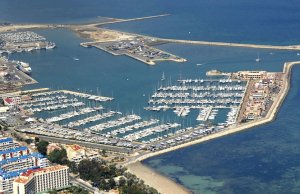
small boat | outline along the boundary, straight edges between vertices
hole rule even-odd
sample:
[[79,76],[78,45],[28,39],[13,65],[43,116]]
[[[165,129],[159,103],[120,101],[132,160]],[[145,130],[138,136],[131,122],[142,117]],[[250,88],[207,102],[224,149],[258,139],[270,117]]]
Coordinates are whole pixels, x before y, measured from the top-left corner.
[[261,60],[259,54],[258,53],[258,57],[254,60],[257,62],[260,62]]
[[164,71],[162,75],[161,81],[164,81],[165,80],[165,76]]
[[76,61],[79,61],[79,58],[74,57],[73,59]]
[[300,53],[297,53],[297,56],[300,56]]
[[197,64],[196,65],[196,66],[200,66],[204,65],[199,63]]

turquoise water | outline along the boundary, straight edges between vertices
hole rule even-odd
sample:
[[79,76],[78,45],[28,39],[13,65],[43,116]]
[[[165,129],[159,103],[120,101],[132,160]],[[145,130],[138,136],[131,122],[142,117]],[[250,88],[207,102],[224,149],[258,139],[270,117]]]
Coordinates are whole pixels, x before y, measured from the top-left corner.
[[297,105],[299,100],[300,67],[295,66],[293,70],[291,90],[280,111],[276,120],[269,124],[225,137],[221,138],[166,154],[145,161],[144,163],[149,166],[170,177],[176,181],[186,186],[195,193],[296,193],[300,193],[299,175],[299,169],[300,149],[298,143],[300,139],[299,124],[300,109]]
[[[174,114],[165,112],[155,114],[142,109],[147,103],[149,97],[156,89],[160,85],[159,81],[163,72],[173,84],[177,78],[195,78],[204,77],[206,70],[216,69],[224,71],[255,70],[282,71],[283,62],[299,60],[296,52],[252,49],[172,44],[166,44],[158,47],[187,59],[187,63],[162,62],[155,66],[148,66],[140,62],[124,56],[115,57],[109,54],[94,48],[87,49],[79,46],[83,40],[67,30],[40,30],[36,31],[58,44],[55,50],[13,54],[11,58],[29,62],[33,70],[33,75],[40,83],[32,87],[50,87],[54,89],[63,89],[79,90],[94,93],[98,90],[102,95],[113,96],[116,100],[106,105],[114,109],[129,113],[133,112],[146,118],[157,117],[165,121],[178,121]],[[171,16],[149,20],[106,26],[110,28],[164,37],[199,40],[225,41],[278,44],[299,44],[300,40],[299,31],[299,4],[296,0],[280,1],[268,0],[264,1],[254,0],[226,0],[222,1],[210,0],[199,1],[195,0],[182,1],[176,0],[157,1],[133,0],[124,1],[118,0],[105,1],[101,0],[55,0],[51,1],[29,0],[1,0],[0,5],[0,21],[22,22],[61,23],[88,22],[96,20],[103,20],[97,16],[128,18],[167,13],[171,13]],[[300,150],[298,144],[300,135],[298,121],[300,110],[298,103],[299,95],[300,67],[295,67],[293,71],[291,92],[280,111],[276,120],[270,124],[166,154],[147,160],[145,164],[168,176],[187,187],[196,193],[300,193],[299,172]],[[194,118],[178,119],[182,123],[192,123]],[[254,62],[259,52],[261,59],[261,63]],[[203,66],[196,66],[199,62]],[[79,62],[73,59],[80,58]]]
[[[182,64],[173,62],[162,62],[155,66],[148,66],[140,62],[127,57],[115,57],[107,53],[93,48],[87,49],[77,45],[83,40],[66,30],[42,30],[37,32],[45,36],[50,40],[57,43],[57,48],[51,51],[42,51],[30,53],[20,53],[12,55],[11,58],[28,61],[33,69],[33,76],[40,82],[35,87],[51,87],[55,89],[67,89],[87,91],[95,93],[97,89],[104,95],[112,96],[116,99],[108,106],[129,113],[134,112],[141,115],[145,118],[157,117],[165,121],[169,120],[177,121],[176,115],[164,113],[155,114],[141,108],[147,105],[148,97],[157,87],[163,71],[167,78],[174,81],[179,78],[195,78],[204,77],[206,70],[217,69],[225,71],[233,71],[249,69],[256,69],[274,71],[281,71],[284,61],[291,61],[300,59],[295,52],[285,51],[259,50],[262,60],[260,64],[255,63],[256,49],[249,49],[186,45],[168,44],[160,46],[160,48],[187,58],[188,62]],[[181,183],[196,193],[239,193],[247,191],[249,193],[260,193],[266,189],[270,193],[276,191],[274,187],[279,184],[281,189],[277,192],[288,191],[297,185],[290,181],[298,175],[292,169],[297,169],[298,155],[299,150],[297,146],[298,129],[297,118],[300,113],[297,103],[299,95],[299,81],[300,69],[296,67],[293,73],[291,91],[276,121],[271,124],[181,150],[170,153],[145,161],[146,164]],[[185,123],[192,122],[193,119],[185,119]],[[195,65],[202,62],[202,66]],[[74,57],[80,60],[75,62]],[[257,183],[260,187],[254,187]],[[142,94],[146,94],[145,98]]]

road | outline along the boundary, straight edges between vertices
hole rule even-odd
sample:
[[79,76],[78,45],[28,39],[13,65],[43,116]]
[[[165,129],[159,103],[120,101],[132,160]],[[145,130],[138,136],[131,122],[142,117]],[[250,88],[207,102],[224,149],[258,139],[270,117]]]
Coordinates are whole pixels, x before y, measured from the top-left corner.
[[75,177],[70,174],[70,182],[74,185],[78,186],[87,190],[90,192],[95,193],[95,194],[100,193],[98,189],[95,188],[87,182],[82,180],[83,179],[77,178]]
[[130,153],[132,152],[130,149],[119,147],[107,145],[100,144],[88,142],[86,142],[75,140],[65,139],[53,137],[38,135],[40,139],[45,140],[51,142],[66,144],[74,144],[83,145],[81,146],[97,149],[104,149],[109,151],[125,153]]

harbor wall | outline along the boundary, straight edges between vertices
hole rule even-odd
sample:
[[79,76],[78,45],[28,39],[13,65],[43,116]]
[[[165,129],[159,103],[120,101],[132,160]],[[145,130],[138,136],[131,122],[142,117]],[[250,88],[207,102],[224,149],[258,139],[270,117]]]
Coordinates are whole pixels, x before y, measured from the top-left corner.
[[193,141],[192,141],[179,145],[162,150],[154,152],[149,152],[136,158],[133,160],[128,161],[125,165],[128,165],[132,163],[139,162],[140,162],[149,158],[156,156],[183,148],[196,144],[197,144],[214,139],[245,130],[251,128],[266,124],[275,120],[280,107],[284,101],[284,100],[287,95],[290,88],[291,70],[294,65],[300,64],[300,60],[295,62],[288,62],[284,64],[283,71],[284,75],[283,79],[284,83],[283,88],[280,92],[278,97],[274,102],[266,117],[263,118],[258,120],[238,125],[233,126],[223,131],[212,134]]

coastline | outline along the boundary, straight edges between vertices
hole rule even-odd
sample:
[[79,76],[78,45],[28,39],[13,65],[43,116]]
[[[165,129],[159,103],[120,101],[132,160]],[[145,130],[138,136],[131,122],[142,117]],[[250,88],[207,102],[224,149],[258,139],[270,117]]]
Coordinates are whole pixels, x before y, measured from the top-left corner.
[[[142,164],[141,161],[145,160],[152,157],[180,149],[197,144],[235,133],[265,124],[266,124],[275,120],[278,112],[288,93],[290,89],[291,76],[292,68],[295,65],[300,64],[300,61],[296,61],[294,62],[286,62],[283,68],[284,78],[283,89],[276,100],[265,118],[254,121],[244,124],[237,126],[233,126],[224,131],[209,135],[200,139],[189,142],[166,149],[155,152],[147,153],[138,157],[134,160],[127,162],[125,165],[129,170],[131,172],[141,179],[145,181],[146,184],[153,187],[163,194],[175,193],[181,189],[185,190],[178,193],[185,193],[183,192],[192,193],[188,189],[184,187],[184,186],[174,182],[169,178],[162,175],[149,167]],[[175,188],[173,192],[166,190],[171,187]]]
[[148,158],[163,154],[169,152],[174,151],[178,149],[184,148],[192,145],[197,144],[214,139],[238,132],[242,131],[243,130],[248,129],[271,122],[275,119],[278,111],[285,98],[288,93],[290,86],[290,76],[292,67],[297,64],[300,64],[300,60],[295,62],[289,62],[285,63],[283,69],[283,73],[285,73],[284,79],[284,83],[283,89],[276,100],[268,113],[265,118],[264,118],[246,123],[245,124],[237,125],[230,127],[226,130],[209,135],[196,140],[179,145],[162,150],[155,152],[150,152],[140,156],[133,160],[127,163],[128,164],[142,161]]
[[[284,86],[278,97],[274,103],[272,107],[265,118],[244,124],[243,125],[233,126],[229,128],[225,131],[219,132],[200,139],[196,140],[180,145],[153,153],[149,152],[136,158],[136,160],[130,161],[127,165],[129,171],[136,175],[140,178],[145,181],[145,183],[157,189],[161,193],[177,193],[177,191],[183,191],[181,193],[191,193],[181,185],[160,174],[152,169],[139,162],[141,161],[162,154],[197,144],[227,135],[235,133],[254,127],[265,124],[271,122],[276,119],[277,112],[284,101],[289,91],[290,87],[291,69],[296,64],[300,64],[300,60],[296,62],[291,62],[285,63],[283,68],[283,72],[286,73],[284,79]],[[228,46],[247,47],[250,45],[243,44],[221,43],[222,45],[217,46]],[[202,44],[214,45],[214,43],[197,41],[195,44]],[[299,50],[300,48],[291,46],[285,46],[289,50]],[[253,48],[258,48],[259,45],[253,45]],[[182,42],[180,43],[194,44],[189,42]],[[262,48],[269,45],[262,45],[261,49]],[[277,49],[283,49],[280,45]],[[173,190],[167,190],[171,188]],[[166,39],[160,39],[163,40],[168,40]]]
[[148,185],[156,189],[159,193],[164,194],[189,194],[193,193],[183,186],[177,183],[169,178],[164,176],[150,168],[144,165],[140,162],[135,162],[127,166],[129,172],[130,172],[135,175],[142,180]]

